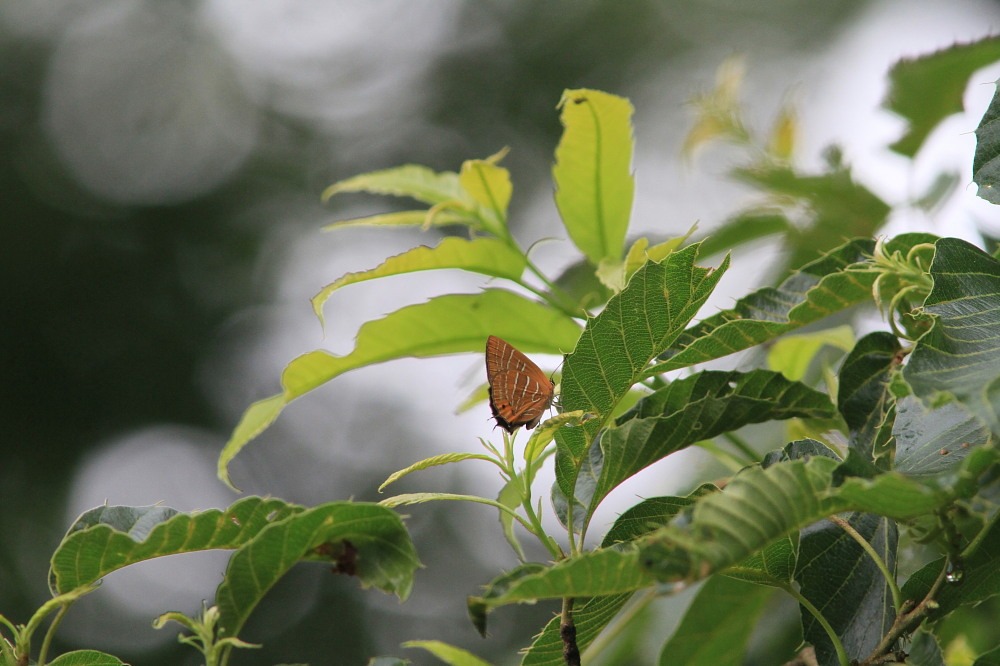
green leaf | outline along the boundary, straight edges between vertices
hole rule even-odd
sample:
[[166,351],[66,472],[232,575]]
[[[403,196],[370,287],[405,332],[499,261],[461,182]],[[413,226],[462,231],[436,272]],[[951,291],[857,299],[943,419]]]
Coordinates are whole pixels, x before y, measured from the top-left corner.
[[[1000,645],[987,652],[979,656],[973,664],[972,666],[1000,666]],[[937,666],[937,664],[933,664],[933,666]]]
[[737,247],[769,236],[787,233],[794,226],[782,212],[763,210],[751,210],[742,212],[713,229],[701,242],[702,256],[706,257],[725,252],[729,252]]
[[[913,666],[946,666],[941,649],[934,634],[922,628],[913,633],[907,657],[907,663]],[[977,661],[978,666],[987,666],[987,664],[981,664]]]
[[769,369],[779,372],[790,380],[801,381],[818,353],[825,347],[829,346],[844,352],[849,352],[854,343],[854,334],[851,326],[845,325],[803,334],[785,336],[776,341],[768,350],[767,363]]
[[404,648],[412,648],[425,650],[450,666],[491,666],[488,662],[465,650],[440,641],[428,640],[421,641],[409,641],[402,644]]
[[890,71],[890,90],[884,106],[908,120],[910,125],[906,134],[889,147],[896,152],[911,157],[915,155],[933,129],[944,119],[963,110],[963,96],[970,77],[975,71],[1000,59],[1000,37],[988,37],[972,43],[955,45],[928,55],[899,61]]
[[[608,624],[612,621],[633,595],[632,591],[626,593],[588,598],[584,600],[576,599],[573,610],[573,619],[576,630],[577,644],[581,651],[585,650]],[[520,666],[564,666],[563,643],[560,634],[560,618],[557,614],[547,624],[543,631],[526,651]]]
[[984,446],[972,451],[956,469],[936,476],[913,478],[894,472],[885,473],[870,479],[851,477],[835,488],[834,480],[840,464],[838,460],[820,455],[775,462],[767,467],[750,467],[742,471],[720,492],[701,498],[669,525],[641,540],[640,562],[657,578],[664,581],[697,580],[741,562],[774,541],[830,515],[847,511],[865,511],[897,520],[906,520],[942,509],[956,500],[974,495],[984,474],[1000,457],[994,446]]
[[639,556],[644,566],[659,579],[667,581],[700,579],[742,561],[775,540],[837,511],[839,503],[828,495],[838,461],[824,457],[813,457],[807,460],[792,460],[774,464],[767,468],[751,467],[741,472],[720,492],[701,498],[692,507],[689,519],[680,524],[676,521],[645,539]]
[[701,440],[708,439],[748,424],[795,417],[826,418],[835,414],[827,396],[800,383],[787,380],[780,374],[763,370],[756,370],[749,373],[706,371],[677,381],[641,400],[596,440],[584,466],[600,471],[592,497],[587,497],[579,486],[574,496],[588,508],[588,520],[602,500],[619,484],[663,457]]
[[977,195],[994,205],[1000,203],[1000,190],[997,185],[1000,178],[1000,133],[1000,88],[998,88],[989,106],[985,112],[976,131],[977,143],[974,155],[973,166],[973,180],[978,186]]
[[342,501],[320,505],[272,523],[236,551],[231,558],[223,581],[217,590],[216,597],[220,615],[219,630],[221,636],[237,636],[252,611],[270,588],[298,562],[307,559],[328,561],[332,558],[325,551],[349,546],[354,555],[351,574],[357,576],[364,587],[374,587],[405,600],[411,590],[414,572],[420,565],[410,538],[399,516],[387,508],[374,504]]
[[[1000,522],[994,518],[983,534],[976,537],[974,550],[965,552],[964,562],[959,566],[962,573],[960,581],[953,583],[945,582],[934,598],[939,607],[930,613],[930,619],[940,619],[959,607],[975,605],[1000,594],[1000,578],[996,575],[1000,568]],[[907,580],[902,589],[903,598],[918,602],[924,598],[947,563],[944,557],[929,563],[916,572]]]
[[503,241],[491,238],[481,238],[469,240],[457,237],[444,238],[436,247],[418,246],[398,255],[391,257],[375,268],[346,274],[326,286],[311,299],[312,306],[320,322],[324,323],[323,306],[334,291],[348,285],[368,280],[426,270],[447,269],[460,269],[485,275],[517,281],[525,270],[527,259],[523,254]]
[[598,316],[590,320],[574,351],[565,358],[561,386],[561,398],[564,411],[583,410],[598,416],[577,428],[564,428],[557,433],[556,479],[559,490],[566,497],[572,497],[577,485],[577,478],[594,437],[610,417],[616,405],[641,377],[649,362],[672,343],[706,300],[728,266],[728,257],[717,270],[695,266],[699,246],[693,245],[672,253],[660,264],[649,262],[633,276],[626,288],[612,299]]
[[[621,514],[603,540],[602,549],[633,540],[668,523],[678,512],[692,503],[695,498],[718,489],[706,483],[687,497],[660,497],[647,499]],[[620,611],[632,596],[632,592],[575,600],[573,615],[578,645],[582,651],[586,649]],[[563,666],[562,641],[560,634],[560,617],[555,615],[527,650],[521,666]]]
[[889,389],[889,383],[893,372],[897,370],[901,362],[901,348],[895,336],[885,332],[874,332],[859,340],[844,361],[839,374],[838,409],[845,419],[850,436],[850,445],[866,462],[874,462],[877,454],[884,465],[888,458],[883,455],[890,448],[895,401]]
[[564,132],[556,150],[556,163],[552,170],[556,188],[556,204],[571,239],[595,267],[604,259],[616,261],[621,259],[632,206],[634,183],[631,168],[633,142],[631,120],[633,107],[627,99],[594,90],[565,90],[559,105]]
[[336,194],[350,192],[364,192],[412,198],[431,205],[467,198],[459,182],[459,175],[453,172],[437,172],[420,165],[406,165],[358,175],[335,183],[326,188],[322,194],[322,198],[325,202]]
[[797,535],[787,535],[771,543],[761,550],[754,553],[739,563],[724,570],[722,575],[757,584],[784,588],[792,581],[798,557],[798,540]]
[[252,539],[265,527],[303,510],[301,507],[278,500],[247,496],[224,510],[215,509],[187,514],[162,506],[141,507],[107,506],[87,511],[77,519],[52,556],[49,577],[51,591],[55,595],[69,592],[89,585],[117,570],[134,563],[167,555],[215,549],[236,549]]
[[507,211],[513,190],[508,171],[489,160],[467,160],[462,166],[459,178],[460,184],[465,192],[477,203],[480,211],[480,217],[484,220],[486,228],[497,235],[504,235],[506,227]]
[[676,664],[687,666],[741,666],[744,662],[748,642],[774,590],[722,576],[713,576],[702,586],[677,629],[662,649],[659,662],[661,666],[672,666]]
[[473,213],[459,209],[436,207],[429,210],[413,210],[399,211],[356,218],[335,221],[322,227],[322,231],[332,231],[346,228],[363,227],[419,227],[424,228],[437,227],[461,224],[466,225],[473,225],[478,224],[478,220]]
[[996,320],[987,314],[1000,311],[1000,262],[968,243],[958,239],[946,238],[938,241],[930,271],[934,284],[921,312],[932,319],[933,325],[918,341],[903,370],[903,376],[917,397],[927,405],[934,406],[956,399],[963,408],[981,419],[994,434],[1000,434],[1000,339],[995,334]]
[[633,548],[622,549],[611,548],[592,551],[568,558],[548,567],[536,564],[524,565],[499,577],[489,584],[482,596],[469,597],[468,603],[470,616],[481,634],[485,635],[487,613],[494,608],[515,603],[531,603],[543,599],[590,597],[629,593],[652,584],[654,580],[638,566],[638,551]]
[[[876,277],[873,272],[851,269],[865,264],[875,247],[871,240],[855,240],[847,243],[794,273],[777,288],[765,287],[739,300],[734,308],[716,314],[687,329],[661,358],[664,362],[653,367],[649,372],[664,372],[716,359],[771,340],[790,331],[857,304],[871,299],[871,289]],[[891,247],[906,246],[905,236],[890,241]]]
[[[834,629],[849,657],[859,660],[870,654],[892,625],[895,615],[891,593],[886,580],[869,555],[843,528],[828,521],[823,521],[803,529],[800,538],[798,565],[795,578],[799,584],[801,594],[817,608]],[[891,572],[895,572],[898,532],[895,522],[872,514],[855,513],[845,519],[870,544]],[[837,654],[826,632],[815,617],[802,608],[803,638],[814,646],[819,665],[838,665]]]
[[842,245],[844,238],[870,238],[885,221],[890,209],[888,205],[864,186],[855,182],[849,168],[835,159],[828,171],[817,175],[799,173],[790,167],[767,162],[736,170],[734,175],[762,189],[772,198],[785,203],[790,215],[801,218],[785,237],[787,265],[794,268],[815,260],[820,254]]
[[895,470],[911,476],[935,475],[955,469],[976,447],[986,444],[990,438],[989,430],[976,418],[963,409],[956,403],[948,403],[934,409],[928,409],[912,396],[908,396],[898,401],[893,430],[896,441]]
[[127,666],[127,664],[112,655],[94,650],[78,650],[63,654],[48,662],[49,666]]
[[232,487],[228,474],[228,464],[249,441],[256,437],[274,421],[287,404],[349,370],[404,357],[427,357],[461,352],[482,351],[489,334],[501,336],[525,352],[539,351],[557,353],[573,347],[579,334],[578,324],[562,313],[507,291],[491,289],[477,294],[455,294],[439,296],[421,304],[404,307],[378,320],[367,322],[359,329],[354,350],[345,356],[338,356],[319,350],[310,352],[293,360],[282,373],[283,392],[252,404],[247,410],[220,454],[217,471],[219,478]]
[[457,452],[436,455],[414,463],[403,469],[393,473],[379,486],[378,491],[382,492],[386,487],[411,473],[437,466],[468,460],[483,460],[489,462],[495,462],[491,456],[484,454],[478,454]]

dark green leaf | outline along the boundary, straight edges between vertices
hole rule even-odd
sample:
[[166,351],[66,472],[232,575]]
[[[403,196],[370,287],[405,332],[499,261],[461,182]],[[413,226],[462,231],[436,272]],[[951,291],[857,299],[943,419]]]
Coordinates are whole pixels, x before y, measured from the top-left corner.
[[956,403],[948,403],[933,409],[928,409],[911,395],[898,401],[894,430],[896,442],[895,470],[913,476],[936,474],[953,469],[959,465],[974,448],[987,443],[990,438],[989,430],[976,418],[971,415]]
[[638,566],[637,550],[633,548],[610,548],[591,551],[563,560],[549,567],[538,565],[524,565],[492,582],[481,597],[469,597],[468,602],[470,616],[480,633],[485,634],[486,614],[494,608],[513,603],[534,602],[541,599],[592,597],[629,593],[652,584],[654,580]]
[[1000,204],[1000,154],[1000,88],[995,93],[993,99],[984,114],[976,131],[977,143],[973,163],[973,179],[978,186],[977,195],[993,204]]
[[[944,616],[960,606],[975,605],[1000,593],[1000,521],[994,520],[987,528],[987,532],[977,539],[975,552],[967,553],[964,562],[959,566],[962,573],[961,581],[953,583],[945,582],[935,597],[939,607],[931,613],[931,617],[936,619]],[[907,580],[902,589],[903,597],[918,602],[923,599],[946,564],[945,558],[941,558],[926,565],[916,572]]]
[[257,536],[260,531],[271,524],[303,510],[300,506],[288,504],[280,500],[249,497],[237,502],[224,511],[215,509],[187,514],[163,506],[141,507],[107,506],[87,511],[76,521],[53,555],[49,574],[50,588],[54,595],[68,592],[93,583],[114,571],[134,563],[162,556],[213,549],[235,549]]
[[908,651],[906,663],[915,666],[946,666],[942,652],[936,637],[929,631],[920,628],[913,636]]
[[[576,629],[577,644],[581,651],[585,650],[633,596],[632,592],[575,600],[573,618]],[[557,614],[546,625],[542,632],[525,652],[521,666],[564,666],[565,662],[563,655],[563,642],[560,635],[560,618]]]
[[701,248],[702,256],[710,256],[731,250],[741,245],[770,236],[787,232],[792,228],[792,224],[785,215],[779,212],[751,210],[741,213],[712,230],[701,242]]
[[[305,559],[336,562],[338,571],[358,577],[364,587],[373,586],[404,599],[409,595],[415,570],[419,565],[413,545],[399,516],[391,510],[376,504],[343,501],[320,505],[271,524],[233,554],[222,583],[217,590],[216,599],[220,613],[219,628],[222,636],[237,636],[249,615],[270,588],[297,563]],[[346,555],[350,561],[341,561]]]
[[[795,576],[802,594],[817,608],[836,631],[849,657],[860,660],[871,652],[891,626],[895,616],[889,587],[881,572],[863,548],[841,527],[827,520],[802,529],[800,541],[798,567]],[[854,513],[845,519],[875,550],[891,572],[895,571],[898,532],[895,522],[872,514]],[[839,662],[829,637],[814,616],[802,608],[803,637],[814,646],[818,663],[822,666],[836,666]]]
[[839,375],[838,408],[848,426],[851,446],[868,462],[874,462],[878,456],[887,468],[888,458],[878,455],[891,449],[892,418],[895,401],[889,389],[890,376],[899,366],[901,348],[895,336],[884,332],[877,332],[868,335],[858,341],[843,363]]
[[938,240],[930,273],[934,284],[921,312],[933,319],[933,325],[918,341],[903,370],[903,375],[917,396],[927,405],[936,406],[953,399],[958,401],[962,407],[982,420],[994,434],[1000,434],[1000,338],[996,334],[997,321],[993,313],[1000,312],[1000,262],[968,243],[959,239],[948,238]]
[[576,428],[563,428],[557,434],[556,482],[563,495],[571,497],[576,486],[577,476],[588,454],[589,445],[599,430],[605,425],[616,405],[636,383],[650,361],[667,348],[693,317],[708,297],[728,266],[728,258],[717,270],[695,266],[698,248],[695,244],[672,253],[660,264],[649,262],[633,275],[625,289],[613,298],[598,316],[590,320],[574,351],[566,357],[563,368],[561,398],[564,411],[582,410],[599,416]]
[[658,372],[664,372],[719,358],[773,339],[787,332],[871,298],[871,288],[876,276],[866,272],[845,270],[850,266],[865,261],[874,249],[874,243],[868,239],[849,242],[820,259],[807,265],[789,277],[777,288],[763,288],[739,300],[732,309],[720,312],[701,321],[683,332],[661,359],[665,361],[652,369]]
[[747,643],[773,591],[767,587],[739,581],[723,576],[712,576],[701,588],[674,634],[662,649],[659,662],[661,666],[742,666],[747,648]]
[[894,151],[912,158],[923,144],[929,134],[942,120],[963,110],[963,96],[970,77],[975,71],[1000,59],[1000,37],[989,37],[972,43],[956,45],[918,58],[901,60],[890,70],[890,91],[883,105],[908,120],[910,125],[906,134],[891,146]]
[[616,421],[617,425],[606,430],[594,444],[580,478],[590,476],[590,470],[599,470],[597,484],[590,499],[578,484],[575,497],[588,506],[588,518],[607,494],[622,482],[656,461],[695,442],[737,429],[748,424],[795,417],[820,418],[832,416],[834,412],[827,396],[800,383],[790,381],[777,372],[756,370],[749,373],[707,371],[677,381],[643,399]]

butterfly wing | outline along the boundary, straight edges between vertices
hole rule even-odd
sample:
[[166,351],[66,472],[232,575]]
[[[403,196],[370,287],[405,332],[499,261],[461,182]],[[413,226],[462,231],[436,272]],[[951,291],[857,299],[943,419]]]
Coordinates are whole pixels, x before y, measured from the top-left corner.
[[486,355],[487,377],[489,382],[490,406],[497,424],[510,432],[523,425],[527,430],[536,427],[543,414],[552,402],[554,387],[553,383],[538,366],[507,342],[491,335],[487,340]]

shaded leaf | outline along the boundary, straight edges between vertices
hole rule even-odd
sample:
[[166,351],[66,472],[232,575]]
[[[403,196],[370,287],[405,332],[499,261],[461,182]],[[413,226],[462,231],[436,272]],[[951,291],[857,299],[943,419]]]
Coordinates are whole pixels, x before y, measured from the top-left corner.
[[48,662],[49,666],[127,666],[125,663],[112,655],[94,650],[78,650],[63,654]]
[[[633,591],[605,596],[591,597],[584,600],[576,599],[573,611],[573,618],[576,631],[577,644],[581,651],[585,650],[608,624],[614,619],[632,596]],[[542,632],[525,652],[520,666],[564,666],[563,643],[560,634],[560,618],[557,614],[547,624]]]
[[889,147],[896,152],[911,157],[915,155],[933,129],[944,119],[963,110],[963,96],[970,77],[977,70],[1000,59],[1000,37],[988,37],[972,43],[955,45],[917,58],[900,60],[890,71],[890,89],[884,105],[910,122],[905,135]]
[[231,558],[223,580],[216,592],[216,601],[219,611],[219,631],[221,636],[237,636],[252,611],[271,587],[298,562],[307,559],[323,561],[331,559],[323,553],[328,548],[350,543],[354,552],[354,572],[364,587],[374,587],[405,600],[411,590],[414,572],[420,565],[410,538],[399,516],[391,510],[375,504],[343,501],[324,504],[306,510],[269,525],[236,551]]
[[[881,572],[863,548],[839,526],[826,520],[802,529],[800,539],[798,565],[795,576],[803,596],[818,609],[835,630],[849,657],[859,660],[870,654],[891,626],[895,617],[890,589]],[[895,572],[898,532],[895,522],[873,514],[855,513],[846,518],[847,522],[870,543],[891,572]],[[839,663],[837,654],[827,634],[815,617],[802,608],[803,638],[814,646],[817,660],[821,666],[835,666]]]
[[787,332],[871,298],[871,288],[876,276],[866,271],[847,270],[851,266],[865,261],[874,249],[874,242],[867,240],[852,241],[794,273],[777,288],[765,287],[739,300],[734,308],[720,312],[701,321],[683,332],[660,359],[665,361],[653,367],[650,372],[664,372],[719,358],[773,339]]
[[[977,537],[975,551],[966,553],[961,567],[962,573],[961,581],[956,583],[945,583],[934,597],[939,607],[930,613],[930,619],[940,619],[960,606],[975,605],[1000,593],[1000,522],[994,519],[987,527],[985,533]],[[918,602],[924,598],[947,563],[945,558],[940,558],[927,564],[912,575],[902,587],[903,597]]]
[[470,597],[468,601],[470,615],[480,632],[485,635],[486,615],[491,609],[514,603],[532,603],[541,599],[555,599],[567,597],[589,597],[628,593],[652,585],[653,579],[638,566],[638,551],[633,548],[622,549],[610,548],[586,552],[563,560],[549,567],[538,565],[525,565],[493,581],[481,596]]
[[996,319],[988,314],[1000,311],[1000,263],[984,252],[964,241],[952,238],[938,240],[930,273],[935,283],[920,312],[934,321],[931,328],[919,339],[903,370],[903,376],[918,398],[927,405],[935,406],[954,399],[972,414],[978,417],[995,433],[1000,433],[1000,337],[995,336]]
[[993,99],[984,114],[976,131],[977,143],[973,163],[973,180],[978,186],[978,196],[993,204],[1000,204],[1000,157],[1000,88],[997,89]]
[[630,219],[634,189],[634,179],[631,172],[633,142],[631,120],[633,107],[627,99],[594,90],[565,90],[559,105],[564,132],[556,149],[553,176],[556,187],[555,200],[564,224],[572,241],[595,266],[605,259],[616,261],[622,258],[625,235]]
[[926,408],[911,395],[898,401],[893,431],[896,441],[895,470],[913,476],[938,474],[956,468],[974,448],[989,443],[990,433],[980,420],[971,415],[956,403],[948,403],[930,410]]
[[874,462],[878,455],[886,468],[889,464],[884,453],[890,449],[895,400],[889,389],[889,383],[893,372],[897,370],[901,362],[901,347],[895,336],[884,332],[874,332],[859,340],[845,360],[839,374],[838,408],[848,426],[851,447],[868,462]]
[[742,666],[747,650],[747,644],[774,590],[723,576],[713,576],[704,584],[687,610],[678,628],[662,649],[659,662],[661,666],[672,666],[676,664],[687,666]]
[[581,475],[588,473],[588,467],[598,480],[590,498],[578,486],[574,496],[588,507],[588,519],[607,494],[622,482],[663,457],[703,439],[708,439],[748,424],[795,417],[823,418],[833,415],[833,407],[827,396],[800,383],[787,380],[780,374],[764,370],[756,370],[749,373],[707,371],[677,381],[643,399],[618,419],[615,426],[607,429],[595,443]]
[[214,549],[235,549],[254,538],[267,526],[303,510],[300,506],[288,504],[280,500],[248,497],[238,501],[225,510],[213,509],[200,512],[180,513],[168,507],[156,506],[144,507],[107,506],[89,510],[77,519],[52,556],[49,575],[50,589],[54,595],[69,592],[91,584],[117,570],[134,563],[168,555]]

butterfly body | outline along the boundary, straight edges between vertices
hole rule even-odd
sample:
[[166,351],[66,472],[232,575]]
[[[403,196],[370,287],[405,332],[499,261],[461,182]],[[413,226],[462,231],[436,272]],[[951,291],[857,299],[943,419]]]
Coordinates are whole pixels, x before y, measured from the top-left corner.
[[495,336],[488,336],[486,348],[486,363],[491,409],[497,425],[512,433],[519,426],[531,429],[537,426],[543,414],[550,406],[553,398],[554,384],[536,364],[507,342]]

